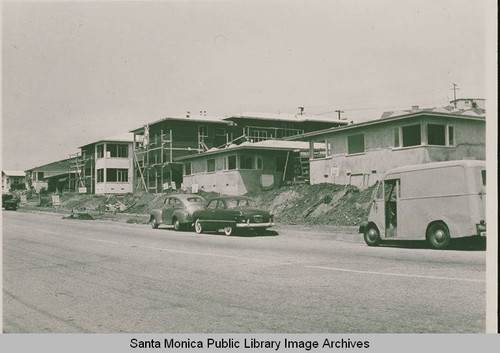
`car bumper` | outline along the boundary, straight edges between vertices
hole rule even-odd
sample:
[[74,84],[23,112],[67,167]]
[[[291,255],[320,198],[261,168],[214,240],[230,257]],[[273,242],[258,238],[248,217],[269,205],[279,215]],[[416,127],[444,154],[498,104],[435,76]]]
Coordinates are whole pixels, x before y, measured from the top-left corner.
[[266,228],[274,226],[275,224],[274,222],[258,223],[251,223],[248,222],[244,223],[236,223],[236,227],[239,228]]

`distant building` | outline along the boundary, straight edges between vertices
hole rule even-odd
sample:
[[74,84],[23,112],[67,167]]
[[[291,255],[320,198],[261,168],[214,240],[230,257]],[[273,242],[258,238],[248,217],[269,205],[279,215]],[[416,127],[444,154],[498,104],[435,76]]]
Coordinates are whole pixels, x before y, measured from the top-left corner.
[[74,158],[69,158],[32,168],[25,171],[26,175],[26,183],[29,188],[33,188],[38,193],[43,188],[51,192],[55,191],[70,190],[74,188],[75,182],[75,177],[74,173],[71,173],[70,167]]
[[183,174],[182,165],[177,162],[177,158],[205,152],[213,148],[221,148],[233,144],[237,145],[247,141],[256,142],[287,137],[317,130],[346,125],[346,121],[319,116],[300,114],[291,114],[245,113],[226,117],[208,116],[202,110],[199,115],[189,113],[184,116],[167,117],[130,131],[134,134],[134,161],[136,169],[134,190],[144,189],[150,192],[161,192],[167,184],[171,185],[172,181],[179,185],[183,182]]
[[382,173],[394,167],[440,161],[467,159],[485,160],[485,117],[472,110],[461,111],[444,108],[422,110],[416,107],[409,111],[384,113],[383,118],[326,130],[313,132],[290,138],[309,141],[311,147],[317,142],[326,143],[326,155],[319,158],[311,155],[310,164],[310,184],[322,183],[351,184],[364,188],[374,184]]
[[26,179],[24,171],[12,171],[2,170],[2,193],[8,193],[14,190],[22,189],[25,184]]
[[450,101],[450,105],[451,103],[456,109],[463,110],[477,110],[482,111],[483,115],[484,113],[486,108],[485,107],[485,99],[477,98],[462,98]]
[[[232,195],[241,195],[251,192],[255,192],[279,187],[286,183],[309,177],[309,169],[303,169],[302,161],[308,166],[309,152],[309,145],[304,142],[267,140],[255,143],[245,142],[239,145],[231,145],[225,148],[215,148],[203,153],[189,155],[177,158],[175,162],[181,162],[183,166],[183,184],[185,188],[198,189]],[[318,146],[317,153],[321,153],[321,147],[324,149],[324,145]]]
[[133,190],[133,179],[134,173],[132,143],[133,145],[133,136],[130,132],[119,135],[105,138],[79,147],[80,151],[77,155],[72,164],[72,170],[77,176],[77,182],[74,188],[82,192],[100,194],[116,194],[131,193]]

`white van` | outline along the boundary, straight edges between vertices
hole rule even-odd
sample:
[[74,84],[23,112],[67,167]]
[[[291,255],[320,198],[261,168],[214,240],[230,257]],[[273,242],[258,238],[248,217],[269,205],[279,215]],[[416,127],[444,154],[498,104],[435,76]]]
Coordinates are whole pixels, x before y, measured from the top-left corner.
[[411,240],[427,240],[432,247],[438,249],[446,248],[452,238],[466,237],[474,235],[481,236],[486,236],[485,209],[486,170],[484,161],[459,160],[455,161],[439,162],[394,168],[386,172],[379,181],[372,198],[372,203],[368,221],[360,227],[360,233],[364,234],[365,242],[370,246],[378,245],[381,241],[398,239]]

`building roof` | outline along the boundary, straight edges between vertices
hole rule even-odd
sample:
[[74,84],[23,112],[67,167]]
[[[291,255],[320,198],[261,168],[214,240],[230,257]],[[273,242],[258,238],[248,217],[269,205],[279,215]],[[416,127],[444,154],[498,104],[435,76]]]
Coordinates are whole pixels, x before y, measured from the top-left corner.
[[486,121],[485,116],[474,113],[474,115],[466,113],[470,111],[461,111],[460,113],[454,112],[446,112],[430,110],[417,110],[419,111],[407,112],[408,111],[396,112],[391,115],[383,117],[379,119],[371,120],[359,123],[350,124],[345,126],[335,127],[297,135],[285,138],[288,140],[297,140],[339,132],[341,131],[355,129],[375,125],[382,124],[394,121],[413,118],[421,116],[427,116],[453,118],[467,120]]
[[232,125],[233,123],[229,121],[224,120],[224,117],[214,116],[199,115],[191,114],[189,117],[185,116],[177,116],[165,117],[156,121],[149,123],[137,128],[129,131],[132,133],[137,132],[142,132],[147,125],[154,125],[166,121],[183,121],[187,122],[191,121],[191,122],[214,123],[218,123],[226,125]]
[[438,107],[424,108],[420,109],[417,105],[416,109],[395,111],[387,111],[382,114],[381,118],[393,117],[408,114],[420,112],[430,112],[447,113],[460,115],[479,116],[485,116],[485,109],[473,108],[465,110],[463,109],[458,109],[451,105],[443,107]]
[[42,165],[25,170],[25,172],[30,172],[35,170],[46,171],[63,171],[70,170],[70,166],[71,162],[75,158],[69,158],[67,159],[61,160]]
[[[309,151],[309,143],[301,141],[266,140],[253,143],[248,141],[238,145],[233,144],[223,148],[213,148],[205,152],[178,157],[174,160],[180,161],[197,158],[201,158],[205,156],[223,153],[226,153],[238,150],[246,150],[250,149],[255,150],[272,150],[276,151],[280,150],[289,151]],[[316,143],[315,148],[319,150],[324,149],[325,145],[321,143]]]
[[6,170],[2,170],[2,173],[8,176],[17,177],[23,177],[25,176],[25,172],[24,171]]
[[81,146],[79,148],[85,147],[91,145],[102,142],[128,142],[132,143],[133,141],[133,134],[129,132],[127,132],[121,134],[107,137]]
[[284,113],[274,113],[252,112],[246,112],[236,115],[232,115],[225,118],[226,120],[233,119],[249,119],[268,120],[272,120],[292,122],[314,122],[329,123],[333,123],[341,125],[346,125],[347,121],[337,119],[333,119],[329,117],[317,115],[313,115]]

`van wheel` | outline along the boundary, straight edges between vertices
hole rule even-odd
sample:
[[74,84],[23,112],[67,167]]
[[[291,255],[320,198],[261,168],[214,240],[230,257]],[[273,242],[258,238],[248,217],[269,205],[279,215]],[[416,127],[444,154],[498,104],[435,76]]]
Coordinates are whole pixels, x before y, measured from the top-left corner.
[[202,234],[203,228],[200,221],[198,220],[200,219],[196,219],[195,224],[195,229],[196,233],[200,234],[201,232]]
[[447,225],[442,222],[436,222],[429,225],[426,236],[428,242],[432,248],[437,249],[444,249],[449,245],[450,241],[450,235]]
[[373,224],[369,224],[371,225],[368,225],[364,233],[364,237],[365,243],[369,246],[375,246],[379,245],[381,240],[379,231],[375,225]]

